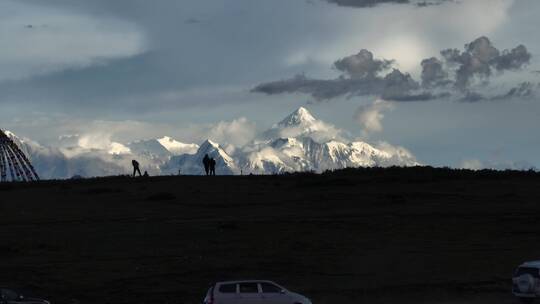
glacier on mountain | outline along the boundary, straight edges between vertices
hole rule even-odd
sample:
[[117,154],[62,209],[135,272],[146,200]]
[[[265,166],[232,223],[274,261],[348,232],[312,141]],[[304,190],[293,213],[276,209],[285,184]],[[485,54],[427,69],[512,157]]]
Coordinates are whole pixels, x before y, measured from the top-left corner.
[[86,177],[127,174],[131,173],[131,159],[137,159],[141,164],[141,169],[152,175],[174,174],[203,175],[202,160],[206,154],[215,159],[217,173],[223,175],[252,174],[278,174],[286,172],[310,171],[319,172],[350,167],[395,166],[414,166],[419,164],[413,155],[405,149],[385,143],[373,145],[360,141],[346,141],[341,130],[314,117],[307,109],[301,107],[260,135],[257,139],[241,147],[230,148],[230,143],[224,146],[209,139],[199,145],[194,143],[183,143],[167,136],[155,139],[138,140],[125,144],[114,142],[107,143],[106,148],[99,149],[90,143],[81,146],[81,139],[73,136],[64,140],[64,144],[58,148],[45,147],[29,139],[21,138],[10,132],[6,132],[22,149],[30,158],[42,178],[69,178],[75,175]]
[[164,173],[176,174],[175,173],[195,175],[204,175],[204,170],[202,166],[202,162],[205,155],[215,159],[216,161],[216,172],[223,175],[233,175],[239,173],[235,160],[222,149],[220,145],[207,139],[205,142],[201,144],[195,154],[186,154],[171,157],[167,163],[161,168]]

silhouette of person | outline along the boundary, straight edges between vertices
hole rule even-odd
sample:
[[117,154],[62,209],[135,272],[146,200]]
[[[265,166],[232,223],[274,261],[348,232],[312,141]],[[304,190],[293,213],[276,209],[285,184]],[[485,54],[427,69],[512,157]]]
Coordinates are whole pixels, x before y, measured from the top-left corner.
[[203,162],[205,172],[208,177],[209,174],[210,160],[210,156],[209,158],[208,154],[205,154],[205,155],[202,162]]
[[133,170],[133,177],[135,177],[137,172],[138,172],[139,176],[142,176],[139,166],[139,164],[136,160],[132,160]]
[[149,175],[147,171],[145,171],[143,175],[144,178],[145,176],[145,178],[149,177]]
[[214,176],[216,175],[215,170],[216,162],[214,158],[211,158],[210,161],[210,175]]

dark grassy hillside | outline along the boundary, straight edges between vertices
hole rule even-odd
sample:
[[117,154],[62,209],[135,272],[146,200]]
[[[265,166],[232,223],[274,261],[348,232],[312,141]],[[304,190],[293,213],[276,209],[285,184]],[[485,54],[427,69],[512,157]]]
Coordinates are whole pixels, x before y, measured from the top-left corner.
[[0,184],[0,286],[15,286],[32,290],[59,303],[200,303],[209,283],[217,280],[249,278],[271,279],[312,298],[315,303],[359,302],[368,300],[372,303],[461,303],[465,301],[512,302],[509,292],[511,271],[524,260],[540,258],[540,175],[534,172],[465,171],[427,168],[347,169],[323,174],[296,174],[279,176],[207,177],[186,176],[137,179],[118,177],[71,181],[55,181],[32,184]]

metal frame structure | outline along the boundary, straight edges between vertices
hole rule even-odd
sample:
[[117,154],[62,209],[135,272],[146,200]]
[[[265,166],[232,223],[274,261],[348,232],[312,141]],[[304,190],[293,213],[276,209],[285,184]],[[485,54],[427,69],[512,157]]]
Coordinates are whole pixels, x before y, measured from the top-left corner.
[[38,181],[39,177],[28,158],[12,139],[4,133],[4,131],[0,129],[0,182],[17,181]]

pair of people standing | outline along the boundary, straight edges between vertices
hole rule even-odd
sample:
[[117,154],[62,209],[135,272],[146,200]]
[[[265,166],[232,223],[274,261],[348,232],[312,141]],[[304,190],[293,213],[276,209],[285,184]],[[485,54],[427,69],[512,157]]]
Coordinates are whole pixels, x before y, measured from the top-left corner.
[[206,175],[211,175],[215,176],[215,170],[216,162],[214,158],[210,158],[208,154],[206,154],[203,159],[203,163]]

